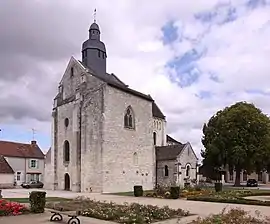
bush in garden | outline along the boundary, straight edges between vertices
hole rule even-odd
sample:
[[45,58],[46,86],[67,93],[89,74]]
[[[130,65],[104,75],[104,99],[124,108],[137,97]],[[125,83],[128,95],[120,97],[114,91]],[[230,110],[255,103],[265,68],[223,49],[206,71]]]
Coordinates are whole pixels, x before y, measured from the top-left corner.
[[19,215],[27,212],[27,211],[26,207],[16,202],[10,202],[3,199],[0,199],[0,216],[6,216],[15,215]]
[[30,202],[30,211],[34,213],[43,213],[45,209],[46,199],[46,192],[40,191],[32,191],[34,192],[30,192],[29,200]]
[[79,198],[71,201],[62,201],[58,203],[48,203],[46,206],[55,210],[72,211],[80,210],[82,216],[84,216],[101,219],[102,220],[108,220],[120,223],[125,223],[129,224],[138,223],[151,223],[163,220],[175,218],[179,218],[190,215],[189,212],[185,211],[181,209],[172,209],[167,206],[161,207],[150,205],[144,205],[136,203],[128,204],[129,203],[120,204],[96,201],[88,199],[83,199]]
[[180,196],[180,187],[178,186],[173,186],[172,188],[171,186],[170,192],[171,198],[174,199],[178,199]]
[[270,219],[266,217],[261,218],[259,214],[257,214],[257,217],[253,217],[250,215],[245,211],[237,208],[238,209],[232,209],[225,213],[225,208],[220,214],[214,215],[212,215],[205,218],[198,218],[198,219],[191,222],[190,224],[208,224],[215,223],[230,224],[234,223],[245,224],[268,224],[270,223]]
[[139,197],[143,196],[143,187],[139,185],[135,186],[134,187],[134,195],[135,197]]

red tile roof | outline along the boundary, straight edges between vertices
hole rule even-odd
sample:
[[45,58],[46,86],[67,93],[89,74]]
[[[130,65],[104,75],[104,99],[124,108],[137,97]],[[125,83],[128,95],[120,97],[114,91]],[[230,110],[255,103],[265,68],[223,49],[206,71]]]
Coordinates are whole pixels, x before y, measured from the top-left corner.
[[13,170],[4,157],[0,155],[0,173],[3,174],[14,174],[14,171]]
[[0,141],[0,155],[2,155],[8,157],[14,157],[29,158],[33,158],[44,159],[44,154],[36,143],[36,141],[32,141],[31,144],[22,143],[5,141]]

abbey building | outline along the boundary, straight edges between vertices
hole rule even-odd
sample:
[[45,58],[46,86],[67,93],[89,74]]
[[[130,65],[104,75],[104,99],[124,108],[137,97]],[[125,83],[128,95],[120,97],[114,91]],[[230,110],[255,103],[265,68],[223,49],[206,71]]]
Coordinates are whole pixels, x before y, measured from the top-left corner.
[[106,66],[107,55],[105,45],[100,39],[101,33],[98,25],[94,22],[89,28],[89,37],[82,45],[82,61],[71,57],[63,76],[58,87],[58,92],[55,98],[52,113],[52,142],[51,147],[46,156],[45,174],[45,188],[56,190],[69,190],[79,192],[123,192],[132,191],[134,185],[143,185],[144,190],[151,189],[157,184],[167,184],[176,183],[180,185],[186,181],[197,178],[197,158],[190,144],[182,144],[166,134],[166,118],[151,96],[132,89],[119,79],[116,75],[107,73]]

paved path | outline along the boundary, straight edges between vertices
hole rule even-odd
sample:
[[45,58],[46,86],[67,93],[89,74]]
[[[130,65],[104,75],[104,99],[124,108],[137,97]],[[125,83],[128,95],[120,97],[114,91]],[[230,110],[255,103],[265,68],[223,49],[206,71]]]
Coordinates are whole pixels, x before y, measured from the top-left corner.
[[[180,208],[189,211],[194,214],[197,214],[201,216],[207,216],[207,215],[220,213],[224,208],[230,209],[231,208],[241,208],[250,213],[254,216],[256,211],[260,211],[262,215],[266,216],[270,216],[270,211],[269,207],[262,206],[244,205],[227,204],[223,203],[202,202],[182,200],[161,199],[144,197],[136,198],[138,197],[133,197],[121,196],[105,194],[91,193],[92,194],[86,193],[78,193],[62,191],[47,191],[47,197],[56,197],[75,198],[79,196],[83,196],[87,197],[91,199],[102,201],[111,201],[120,204],[127,202],[132,203],[148,204],[160,206],[168,206],[175,209]],[[10,189],[6,190],[3,190],[2,194],[6,198],[19,198],[28,197],[31,190],[23,189]]]

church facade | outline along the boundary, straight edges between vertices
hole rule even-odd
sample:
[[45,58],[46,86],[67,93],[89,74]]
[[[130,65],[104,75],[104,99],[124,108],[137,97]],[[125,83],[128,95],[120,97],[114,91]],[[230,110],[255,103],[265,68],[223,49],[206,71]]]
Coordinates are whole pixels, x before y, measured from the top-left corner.
[[[82,62],[71,57],[58,88],[58,93],[54,100],[52,115],[52,145],[46,156],[45,177],[45,188],[56,190],[69,190],[79,192],[100,192],[107,193],[132,191],[134,185],[142,185],[145,190],[153,189],[158,180],[157,175],[156,147],[167,147],[166,121],[165,117],[151,96],[139,92],[130,88],[116,76],[106,72],[106,62],[107,56],[105,44],[100,39],[100,28],[94,21],[89,30],[89,38],[82,44]],[[191,158],[192,162],[196,160],[196,156]]]

